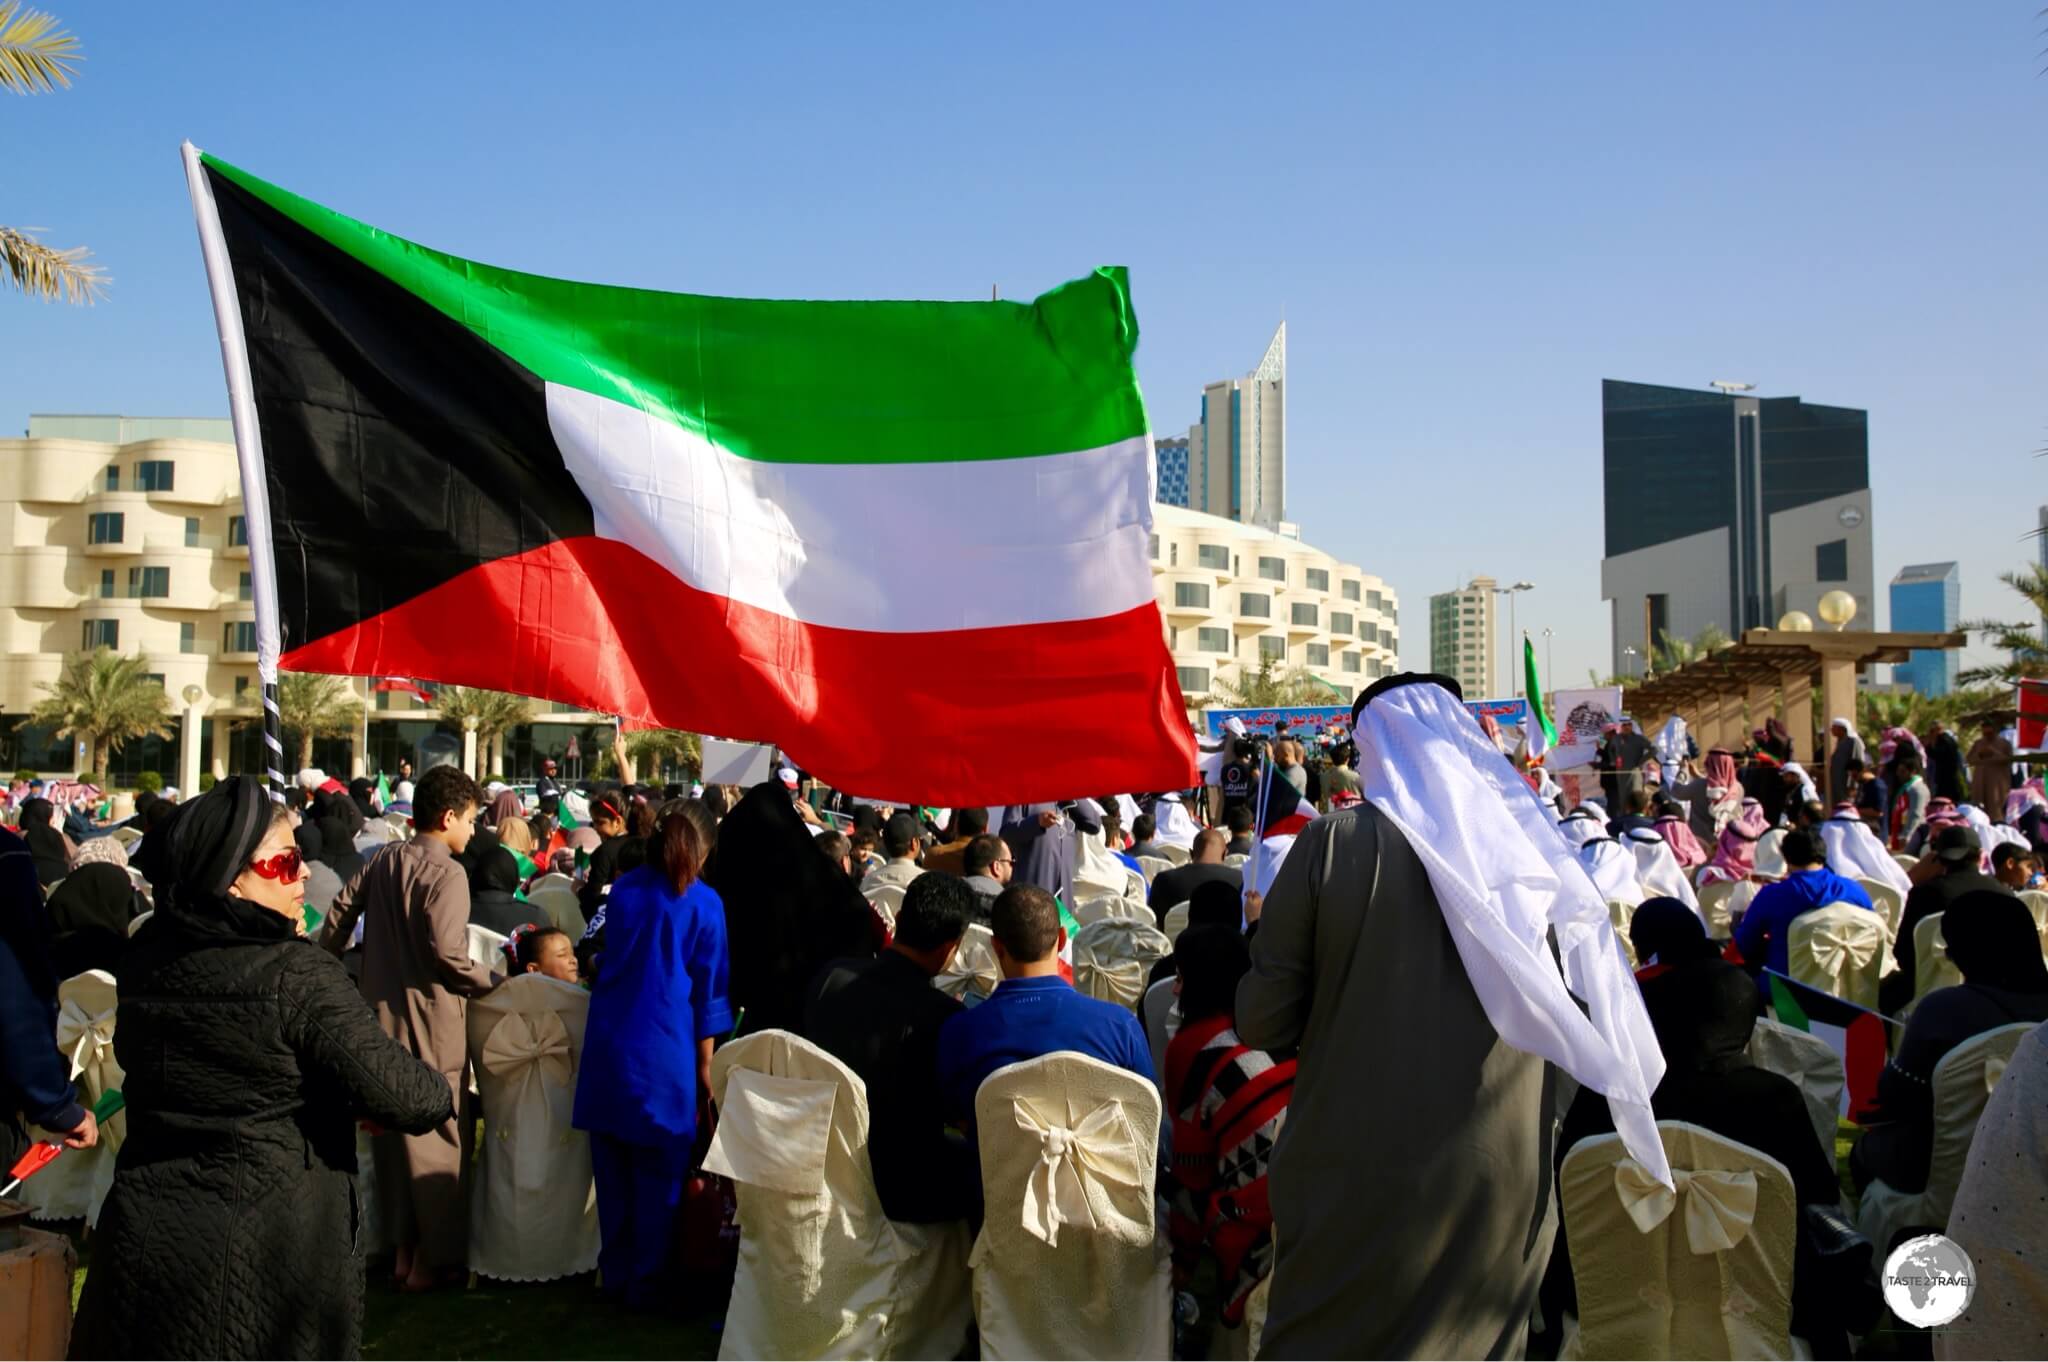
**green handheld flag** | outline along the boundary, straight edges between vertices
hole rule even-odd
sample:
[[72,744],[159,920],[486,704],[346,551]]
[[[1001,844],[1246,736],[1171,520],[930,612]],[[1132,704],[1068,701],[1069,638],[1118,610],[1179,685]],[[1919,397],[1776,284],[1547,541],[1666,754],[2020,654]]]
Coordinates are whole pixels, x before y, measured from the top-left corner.
[[380,772],[376,789],[376,802],[380,811],[389,808],[392,802],[392,794],[387,775]]
[[1530,757],[1539,758],[1557,741],[1554,726],[1543,705],[1541,684],[1532,639],[1524,638],[1525,670],[1525,693],[1530,710],[1526,733]]

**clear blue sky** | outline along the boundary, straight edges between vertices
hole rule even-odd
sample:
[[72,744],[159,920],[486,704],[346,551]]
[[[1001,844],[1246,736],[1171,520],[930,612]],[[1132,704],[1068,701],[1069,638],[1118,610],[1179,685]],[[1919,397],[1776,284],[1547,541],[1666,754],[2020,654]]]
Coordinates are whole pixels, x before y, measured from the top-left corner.
[[1554,629],[1558,678],[1568,684],[1607,658],[1607,608],[1598,598],[1601,377],[1698,386],[1718,377],[1869,411],[1879,594],[1902,563],[1959,558],[1966,615],[2012,611],[1993,576],[2028,559],[2035,504],[2048,499],[2042,286],[2048,111],[2035,0],[1910,3],[1561,4],[1009,5],[416,4],[383,10],[275,3],[167,5],[39,0],[81,36],[89,59],[71,92],[5,102],[9,220],[93,246],[116,280],[108,303],[76,311],[0,297],[0,429],[18,429],[32,410],[220,415],[225,393],[176,146],[182,138],[357,217],[459,254],[538,272],[706,293],[838,297],[1027,297],[1103,262],[1129,265],[1143,330],[1140,366],[1156,430],[1175,433],[1195,416],[1200,383],[1249,370],[1283,314],[1290,329],[1290,512],[1310,541],[1388,578],[1405,602],[1404,661],[1426,665],[1425,595],[1475,573],[1534,580],[1519,622]]

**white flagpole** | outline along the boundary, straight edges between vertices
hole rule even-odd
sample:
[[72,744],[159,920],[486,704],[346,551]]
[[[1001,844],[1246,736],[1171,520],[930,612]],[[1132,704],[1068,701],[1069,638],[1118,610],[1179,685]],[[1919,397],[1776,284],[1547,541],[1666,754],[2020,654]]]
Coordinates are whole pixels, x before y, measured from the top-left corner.
[[200,150],[186,140],[181,149],[221,346],[240,477],[255,616],[266,769],[272,797],[281,802],[286,794],[277,692],[281,637],[274,552],[260,431],[255,412],[246,341],[235,285],[215,201],[200,161]]

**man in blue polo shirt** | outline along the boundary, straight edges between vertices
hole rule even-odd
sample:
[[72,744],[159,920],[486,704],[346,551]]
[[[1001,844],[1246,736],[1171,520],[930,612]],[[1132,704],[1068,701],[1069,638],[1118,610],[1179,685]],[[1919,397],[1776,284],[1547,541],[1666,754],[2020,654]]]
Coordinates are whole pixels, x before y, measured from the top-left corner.
[[1059,975],[1060,951],[1064,936],[1056,900],[1036,885],[1013,883],[993,903],[990,925],[994,953],[1004,978],[986,1002],[946,1021],[938,1035],[937,1076],[948,1116],[972,1119],[975,1094],[983,1080],[1003,1066],[1056,1052],[1076,1052],[1114,1064],[1156,1084],[1148,1041],[1134,1014],[1128,1009],[1080,994]]
[[[1848,903],[1867,910],[1873,907],[1868,895],[1859,885],[1834,873],[1826,866],[1824,844],[1818,833],[1801,828],[1787,833],[1780,844],[1788,872],[1786,879],[1759,889],[1735,930],[1733,940],[1745,964],[1753,969],[1760,965],[1782,974],[1789,973],[1788,946],[1790,927],[1797,917],[1834,903]],[[1760,989],[1769,997],[1769,976],[1758,976]]]

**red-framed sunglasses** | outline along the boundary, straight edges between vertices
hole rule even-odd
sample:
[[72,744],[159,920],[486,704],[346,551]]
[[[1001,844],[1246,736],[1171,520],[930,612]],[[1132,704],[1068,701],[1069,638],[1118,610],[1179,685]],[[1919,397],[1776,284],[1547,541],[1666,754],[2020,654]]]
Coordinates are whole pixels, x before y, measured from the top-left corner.
[[303,858],[300,849],[294,848],[261,860],[251,860],[248,868],[261,877],[288,883],[295,882],[299,877],[303,864]]

